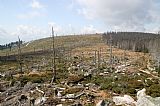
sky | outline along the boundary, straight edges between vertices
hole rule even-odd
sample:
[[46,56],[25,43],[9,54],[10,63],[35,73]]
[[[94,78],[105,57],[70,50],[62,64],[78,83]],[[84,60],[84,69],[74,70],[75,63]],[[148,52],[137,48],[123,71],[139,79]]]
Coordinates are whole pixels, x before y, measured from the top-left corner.
[[51,36],[51,27],[53,26],[56,35],[80,34],[97,33],[101,32],[114,31],[131,31],[150,32],[157,33],[160,29],[160,0],[0,0],[0,44],[4,44],[13,41],[17,41],[18,36],[24,41],[28,41]]

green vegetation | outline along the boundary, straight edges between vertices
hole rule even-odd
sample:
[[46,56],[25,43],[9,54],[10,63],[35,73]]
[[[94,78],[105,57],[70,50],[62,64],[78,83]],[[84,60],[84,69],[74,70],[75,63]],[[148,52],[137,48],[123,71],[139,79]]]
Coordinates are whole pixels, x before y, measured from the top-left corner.
[[[56,36],[55,39],[55,48],[62,48],[62,47],[67,49],[71,49],[73,48],[85,46],[89,45],[93,45],[97,43],[101,43],[102,42],[101,39],[101,35],[97,35],[99,34],[95,35],[79,35],[73,36],[75,35],[65,36]],[[29,42],[31,43],[26,43],[22,45],[21,50],[22,48],[22,53],[32,52],[37,51],[46,50],[50,50],[52,47],[52,38],[45,38],[37,40],[33,41]],[[2,51],[3,50],[0,50],[0,54],[1,56],[5,56],[7,52],[9,55],[13,54],[17,54],[18,52],[18,50],[16,46],[15,49],[14,47],[11,51],[8,49],[6,49]]]
[[[67,94],[78,94],[83,91],[85,92],[89,91],[93,93],[91,90],[91,88],[98,93],[103,91],[111,94],[106,95],[113,96],[112,93],[116,93],[121,95],[123,94],[127,94],[135,97],[138,90],[145,88],[147,89],[147,94],[153,96],[153,97],[160,96],[160,90],[159,79],[153,78],[152,75],[149,75],[144,72],[139,71],[140,69],[145,71],[146,69],[148,72],[147,64],[148,60],[147,53],[145,56],[139,53],[137,54],[133,52],[127,51],[125,57],[123,57],[124,53],[125,52],[113,47],[113,54],[115,63],[112,63],[112,68],[108,62],[110,56],[109,51],[107,51],[108,47],[101,41],[101,35],[94,35],[82,36],[78,36],[70,36],[56,37],[55,39],[56,55],[55,59],[56,71],[56,76],[55,87],[59,87],[66,88],[62,93],[63,96]],[[53,74],[53,58],[51,50],[52,45],[51,38],[46,38],[30,42],[29,46],[22,45],[22,52],[27,54],[23,54],[22,58],[23,62],[23,73],[19,73],[19,65],[17,61],[3,62],[0,63],[0,72],[6,74],[6,76],[0,79],[5,82],[9,83],[10,87],[16,85],[17,81],[21,82],[22,87],[29,82],[36,83],[40,83],[40,85],[44,83],[48,86],[52,86],[50,84]],[[45,88],[46,92],[47,90],[52,89],[48,95],[53,96],[54,91],[53,86],[50,88]],[[102,51],[100,59],[99,59],[98,55],[95,55],[95,51],[100,51],[100,48]],[[17,48],[12,49],[12,54],[17,53]],[[0,55],[5,55],[5,50],[0,51]],[[43,49],[43,52],[40,54],[35,54],[39,52],[38,51]],[[26,52],[33,52],[35,48],[35,53],[30,54]],[[84,101],[88,99],[88,97],[84,97]],[[86,104],[86,106],[94,105],[92,104]],[[120,67],[117,73],[117,67]],[[156,71],[160,72],[157,67]],[[136,60],[134,56],[138,56]],[[98,64],[99,60],[101,63]],[[54,99],[52,97],[51,101]]]
[[152,96],[153,97],[160,97],[160,84],[152,84],[147,90],[147,94]]

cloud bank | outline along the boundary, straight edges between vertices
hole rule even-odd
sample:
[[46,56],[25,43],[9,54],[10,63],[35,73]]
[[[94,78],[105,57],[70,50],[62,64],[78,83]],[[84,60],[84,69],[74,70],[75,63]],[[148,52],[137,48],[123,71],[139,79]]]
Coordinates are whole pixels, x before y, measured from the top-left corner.
[[101,32],[99,31],[92,25],[87,25],[89,26],[85,26],[81,29],[81,33],[84,34],[89,34]]
[[15,41],[19,40],[18,39],[18,35],[19,36],[21,40],[26,41],[34,40],[38,38],[40,38],[49,37],[50,35],[49,31],[46,29],[40,28],[36,26],[24,25],[18,25],[17,27],[16,25],[16,30],[14,31],[9,31],[3,28],[0,28],[0,45],[3,44],[9,43]]
[[25,13],[18,14],[17,17],[17,18],[22,19],[30,19],[42,17],[46,16],[45,12],[43,11],[47,8],[45,8],[46,6],[37,0],[32,0],[30,4],[29,3],[30,10],[25,12]]
[[45,7],[45,6],[38,1],[36,0],[32,0],[31,4],[29,5],[34,9],[41,9]]
[[76,0],[76,2],[80,5],[80,9],[78,9],[79,14],[85,15],[84,16],[88,19],[99,19],[103,21],[106,25],[111,27],[112,29],[119,30],[138,31],[144,31],[146,30],[146,26],[147,24],[156,23],[159,18],[160,20],[160,16],[158,11],[160,7],[159,6],[156,1],[157,0]]

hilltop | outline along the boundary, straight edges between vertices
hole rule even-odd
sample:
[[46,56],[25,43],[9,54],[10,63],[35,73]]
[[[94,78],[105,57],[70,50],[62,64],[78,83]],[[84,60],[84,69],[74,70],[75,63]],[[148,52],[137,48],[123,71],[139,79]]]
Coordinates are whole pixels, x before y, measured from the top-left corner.
[[[55,39],[55,48],[63,48],[70,49],[78,47],[90,45],[94,45],[94,44],[102,42],[101,34],[94,34],[90,35],[76,35],[60,36],[56,36]],[[52,48],[52,39],[50,36],[49,38],[45,38],[32,41],[28,42],[25,43],[21,45],[22,54],[23,53],[27,53],[31,52],[42,51],[51,50]],[[10,49],[1,50],[0,53],[1,56],[5,56],[7,54],[11,55],[19,53],[18,52],[18,47],[13,47],[10,52]]]

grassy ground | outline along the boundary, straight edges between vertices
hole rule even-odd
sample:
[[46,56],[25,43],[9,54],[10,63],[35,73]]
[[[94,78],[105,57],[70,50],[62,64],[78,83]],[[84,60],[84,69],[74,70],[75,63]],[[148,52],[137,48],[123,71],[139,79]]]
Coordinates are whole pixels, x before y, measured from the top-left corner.
[[[160,96],[159,87],[160,82],[158,78],[155,78],[150,75],[139,71],[142,70],[148,70],[147,67],[151,59],[149,54],[140,53],[113,48],[113,57],[120,61],[112,65],[112,71],[109,63],[108,63],[110,55],[109,48],[102,40],[100,35],[94,35],[82,36],[78,36],[64,36],[55,38],[55,42],[56,48],[60,47],[64,47],[66,49],[70,49],[70,53],[66,53],[58,51],[56,59],[57,80],[57,85],[64,86],[64,84],[59,83],[68,80],[77,80],[84,79],[79,83],[86,84],[91,83],[95,84],[97,90],[95,90],[95,95],[100,95],[94,101],[98,101],[102,99],[107,99],[112,97],[115,92],[117,95],[128,94],[136,98],[136,91],[143,88],[147,88],[147,93],[153,97]],[[21,78],[19,71],[19,66],[18,62],[6,62],[0,63],[0,72],[10,72],[14,75],[12,79],[10,75],[0,80],[2,81],[10,81],[14,86],[14,82],[18,80],[22,83],[23,87],[27,82],[40,83],[50,83],[52,76],[52,58],[51,54],[42,54],[40,55],[29,56],[23,58],[23,72]],[[28,46],[23,45],[22,48],[23,53],[26,52],[32,52],[35,47],[36,51],[41,50],[45,47],[45,50],[50,48],[52,45],[51,38],[46,38],[31,42]],[[95,51],[100,51],[100,62],[99,67],[95,66]],[[83,74],[89,70],[93,70],[93,76],[89,79],[90,78],[83,79]],[[82,88],[76,89],[78,88],[68,89],[63,93],[65,94],[75,92],[81,92]],[[126,65],[124,72],[116,73],[116,66]],[[10,54],[16,53],[17,48],[14,48]],[[5,55],[6,50],[0,52],[1,55]],[[76,68],[68,69],[73,66],[76,66]],[[102,75],[104,72],[108,72],[108,74]],[[92,90],[89,90],[85,92],[92,92]],[[79,65],[82,67],[77,68],[77,65]],[[96,59],[98,59],[97,54],[96,55]],[[85,102],[87,98],[84,98]]]
[[[68,36],[56,36],[55,39],[55,47],[58,48],[58,47],[71,48],[79,47],[89,45],[94,45],[94,44],[102,42],[101,39],[101,35],[72,35]],[[41,39],[25,43],[21,46],[22,52],[23,53],[36,51],[44,50],[48,50],[48,49],[52,48],[52,38],[43,38],[45,39]],[[3,50],[0,51],[0,56],[5,56],[7,54],[17,54],[18,52],[18,48],[17,47],[13,48],[12,48],[11,52],[9,49]]]

